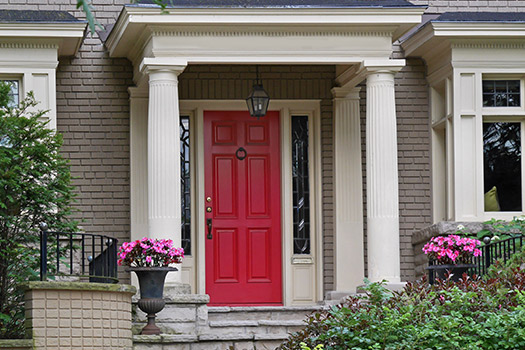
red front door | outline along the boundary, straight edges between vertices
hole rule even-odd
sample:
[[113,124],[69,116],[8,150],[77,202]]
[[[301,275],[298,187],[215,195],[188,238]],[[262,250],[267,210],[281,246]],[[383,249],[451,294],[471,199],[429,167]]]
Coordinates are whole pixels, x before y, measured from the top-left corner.
[[206,234],[205,244],[206,254],[206,291],[211,297],[210,305],[282,305],[281,246],[281,227],[279,117],[279,112],[269,112],[265,117],[258,120],[251,117],[248,112],[206,111],[204,115],[204,126]]

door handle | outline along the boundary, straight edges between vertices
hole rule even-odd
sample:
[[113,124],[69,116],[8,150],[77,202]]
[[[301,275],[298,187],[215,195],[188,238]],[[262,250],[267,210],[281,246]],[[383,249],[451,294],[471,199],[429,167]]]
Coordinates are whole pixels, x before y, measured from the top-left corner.
[[206,238],[211,240],[213,238],[212,233],[212,220],[213,219],[209,218],[206,220],[208,232],[207,236],[208,237]]

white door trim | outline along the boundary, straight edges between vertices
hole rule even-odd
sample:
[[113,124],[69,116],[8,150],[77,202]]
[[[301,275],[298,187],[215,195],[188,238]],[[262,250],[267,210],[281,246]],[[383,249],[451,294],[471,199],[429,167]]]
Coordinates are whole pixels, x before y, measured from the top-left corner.
[[[320,119],[320,100],[276,100],[270,102],[269,110],[280,110],[281,145],[282,213],[282,259],[283,301],[284,305],[313,304],[322,299],[323,286],[322,241],[322,199]],[[193,176],[192,203],[192,238],[193,258],[183,263],[183,270],[187,271],[192,288],[196,293],[204,294],[206,290],[205,281],[205,253],[197,254],[205,251],[204,240],[205,233],[204,216],[205,205],[204,190],[204,139],[198,136],[203,135],[203,116],[205,110],[247,110],[246,103],[242,100],[180,100],[181,115],[188,115],[195,120],[190,122],[195,132],[190,131],[191,139],[191,152],[194,157]],[[291,171],[291,119],[293,115],[309,116],[309,159],[311,207],[311,255],[293,256],[292,176]]]

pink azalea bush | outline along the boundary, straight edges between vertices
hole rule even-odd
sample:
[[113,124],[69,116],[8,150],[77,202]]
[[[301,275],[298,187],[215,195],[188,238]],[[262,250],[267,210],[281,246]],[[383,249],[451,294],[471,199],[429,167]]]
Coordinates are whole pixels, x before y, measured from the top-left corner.
[[423,247],[423,251],[430,259],[435,261],[438,265],[453,264],[467,264],[471,263],[471,258],[473,257],[482,256],[482,251],[477,248],[483,245],[481,241],[457,235],[450,235],[448,236],[438,236],[434,237]]
[[183,248],[179,248],[173,247],[173,241],[162,239],[161,240],[144,237],[140,240],[129,242],[124,242],[119,249],[118,256],[119,258],[117,262],[120,265],[135,267],[164,267],[174,263],[181,263],[184,256],[184,252]]

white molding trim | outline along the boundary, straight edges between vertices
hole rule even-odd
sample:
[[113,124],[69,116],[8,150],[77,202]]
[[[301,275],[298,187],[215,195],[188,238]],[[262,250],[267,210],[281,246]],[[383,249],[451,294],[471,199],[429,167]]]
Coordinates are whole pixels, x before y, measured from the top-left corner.
[[[168,14],[160,14],[157,8],[125,6],[106,42],[111,57],[127,57],[133,62],[135,55],[145,57],[156,50],[165,48],[157,47],[154,39],[175,38],[173,45],[175,56],[191,57],[190,63],[219,62],[241,62],[250,63],[249,58],[255,56],[268,57],[269,62],[299,62],[322,63],[355,62],[355,57],[371,56],[388,58],[392,51],[392,43],[413,27],[421,22],[421,17],[424,11],[424,7],[396,8],[362,8],[306,9],[272,8],[244,9],[233,8],[167,9]],[[315,47],[324,52],[324,59],[313,50],[307,50],[307,46],[290,38],[303,38],[303,40],[316,41],[309,47]],[[260,52],[256,52],[246,44],[249,38],[262,41],[255,46],[263,48]],[[340,48],[331,52],[325,47],[317,48],[325,42],[327,37],[331,37],[331,46]],[[220,42],[219,50],[214,52],[213,47],[216,43],[212,41],[210,46],[210,38]],[[244,59],[235,61],[224,52]],[[290,50],[286,53],[279,55],[285,47]],[[264,55],[277,47],[274,53]],[[187,43],[187,38],[194,39],[191,43]],[[285,39],[286,45],[279,41]]]
[[[281,145],[282,213],[282,264],[283,302],[286,305],[315,304],[322,299],[323,280],[322,273],[322,196],[320,124],[320,100],[271,100],[269,110],[280,110]],[[305,115],[309,117],[309,123],[312,127],[309,137],[312,146],[309,151],[312,160],[310,164],[311,187],[312,247],[311,254],[305,256],[311,262],[305,265],[302,260],[293,265],[293,234],[291,216],[292,204],[291,181],[291,172],[285,169],[290,169],[291,159],[291,151],[285,146],[291,142],[289,133],[292,115]],[[205,282],[206,278],[204,246],[204,236],[205,228],[203,215],[205,206],[204,199],[204,143],[202,138],[203,130],[203,118],[205,110],[246,110],[245,100],[179,100],[181,115],[193,113],[194,121],[194,129],[192,141],[194,145],[195,164],[193,181],[195,190],[193,199],[194,207],[194,229],[192,246],[194,247],[194,284],[195,292],[204,294],[206,290]],[[294,279],[296,268],[307,269],[311,283],[310,287],[303,285],[296,286],[305,290],[310,294],[308,298],[302,298],[294,297]]]

